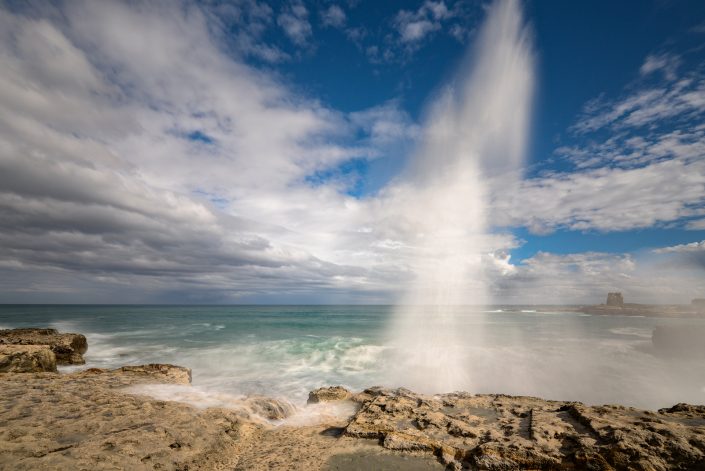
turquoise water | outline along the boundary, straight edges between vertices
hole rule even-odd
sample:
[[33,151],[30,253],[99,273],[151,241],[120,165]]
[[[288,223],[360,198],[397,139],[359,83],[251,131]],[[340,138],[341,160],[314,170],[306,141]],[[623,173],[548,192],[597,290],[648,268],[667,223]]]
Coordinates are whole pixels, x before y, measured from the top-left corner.
[[[194,388],[206,398],[209,394],[238,396],[260,394],[285,398],[303,404],[309,390],[325,385],[340,384],[356,390],[374,385],[399,386],[389,380],[413,365],[407,364],[389,347],[387,327],[394,308],[387,306],[27,306],[4,305],[0,307],[0,328],[51,326],[61,331],[85,333],[89,344],[85,367],[107,367],[155,362],[179,364],[193,369]],[[490,392],[533,395],[547,398],[598,403],[616,403],[651,408],[666,407],[678,402],[705,403],[705,370],[701,359],[672,360],[654,355],[651,349],[651,331],[660,324],[705,324],[705,319],[663,319],[611,316],[595,316],[566,312],[552,312],[530,307],[509,310],[505,307],[503,311],[491,312],[466,309],[459,313],[466,343],[459,352],[467,365],[468,379],[467,390],[478,393]]]

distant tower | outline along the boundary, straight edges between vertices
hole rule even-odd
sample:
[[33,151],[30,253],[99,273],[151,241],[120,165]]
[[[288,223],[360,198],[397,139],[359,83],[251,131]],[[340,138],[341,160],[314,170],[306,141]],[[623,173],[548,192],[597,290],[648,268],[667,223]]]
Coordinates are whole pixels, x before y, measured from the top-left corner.
[[624,303],[623,297],[621,292],[612,292],[608,293],[606,305],[611,306],[621,307],[625,304]]

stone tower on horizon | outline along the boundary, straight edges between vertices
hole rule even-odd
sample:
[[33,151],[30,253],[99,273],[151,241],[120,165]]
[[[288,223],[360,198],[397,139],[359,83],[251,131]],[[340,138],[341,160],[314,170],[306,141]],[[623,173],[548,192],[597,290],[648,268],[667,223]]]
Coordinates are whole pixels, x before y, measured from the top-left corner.
[[624,303],[623,297],[621,292],[609,292],[607,296],[607,298],[606,305],[611,306],[623,307]]

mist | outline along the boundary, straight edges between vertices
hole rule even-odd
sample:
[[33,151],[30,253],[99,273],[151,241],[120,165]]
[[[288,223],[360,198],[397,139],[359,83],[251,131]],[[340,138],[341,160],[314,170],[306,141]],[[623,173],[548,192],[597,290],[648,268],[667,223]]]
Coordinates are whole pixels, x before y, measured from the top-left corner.
[[[513,295],[540,300],[539,304],[579,303],[574,287],[576,280],[589,281],[597,305],[608,290],[620,290],[620,283],[634,283],[654,270],[640,274],[633,260],[605,256],[598,266],[588,263],[585,274],[576,270],[561,257],[554,264],[560,267],[553,277],[530,264],[519,268],[508,264],[506,274],[487,273],[496,239],[490,212],[492,194],[510,193],[521,184],[530,126],[535,81],[532,33],[523,21],[519,3],[512,0],[494,1],[474,43],[454,78],[439,91],[428,109],[419,145],[402,179],[391,190],[400,220],[414,234],[406,246],[410,278],[394,309],[388,331],[389,357],[386,376],[388,384],[430,393],[464,390],[475,393],[502,393],[577,400],[592,404],[615,402],[653,408],[679,401],[702,402],[705,391],[705,376],[698,371],[696,354],[675,358],[654,350],[650,336],[657,326],[698,321],[595,316],[576,313],[551,313],[528,306],[507,312],[489,306],[500,304]],[[664,286],[678,286],[678,276],[666,280],[663,273],[655,277]]]
[[405,366],[395,372],[399,381],[414,389],[435,392],[469,388],[473,381],[465,373],[461,352],[468,339],[459,332],[457,305],[489,305],[482,265],[483,254],[489,250],[487,210],[492,181],[506,181],[519,175],[525,152],[534,84],[533,57],[530,35],[523,21],[517,1],[496,1],[491,7],[474,45],[453,80],[441,90],[429,109],[420,144],[400,185],[403,195],[396,208],[413,230],[409,266],[414,278],[398,302],[391,328],[392,342]]

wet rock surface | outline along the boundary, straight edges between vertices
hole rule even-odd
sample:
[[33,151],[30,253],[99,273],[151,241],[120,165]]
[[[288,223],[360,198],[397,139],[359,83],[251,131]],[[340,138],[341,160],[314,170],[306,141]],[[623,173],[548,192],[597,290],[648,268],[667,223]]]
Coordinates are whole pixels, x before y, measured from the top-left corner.
[[350,391],[340,386],[332,386],[330,387],[324,387],[314,390],[309,393],[308,402],[309,404],[344,400],[349,399],[352,395]]
[[[180,402],[159,400],[140,394],[129,393],[135,386],[164,383],[184,386],[188,380],[187,369],[171,365],[134,366],[109,370],[94,368],[72,373],[0,374],[0,470],[6,470],[202,470],[313,470],[325,468],[329,459],[338,455],[358,457],[355,463],[389,459],[392,453],[373,442],[327,433],[330,429],[342,430],[350,417],[332,418],[323,423],[305,426],[274,425],[252,417],[253,410],[278,418],[291,412],[289,403],[256,396],[247,399],[245,409],[199,408]],[[362,469],[349,464],[331,469]],[[407,462],[417,462],[410,456]]]
[[409,453],[434,455],[450,469],[506,470],[575,470],[705,470],[705,407],[682,404],[655,412],[611,405],[592,407],[575,402],[549,401],[537,398],[494,395],[449,394],[431,397],[419,395],[405,389],[387,390],[377,388],[367,390],[355,397],[362,402],[360,410],[351,420],[345,431],[345,436],[377,439],[384,448]]
[[252,396],[247,398],[243,401],[243,405],[255,415],[271,420],[281,420],[293,415],[296,409],[294,405],[287,401],[278,399],[270,398],[262,396]]
[[67,333],[59,333],[56,329],[46,328],[19,328],[17,329],[8,329],[0,330],[0,345],[48,345],[55,355],[57,364],[86,364],[83,355],[87,350],[87,343],[86,338],[83,334]]
[[0,345],[0,373],[25,373],[48,372],[56,372],[57,370],[55,355],[48,346],[40,345]]

